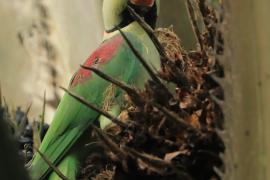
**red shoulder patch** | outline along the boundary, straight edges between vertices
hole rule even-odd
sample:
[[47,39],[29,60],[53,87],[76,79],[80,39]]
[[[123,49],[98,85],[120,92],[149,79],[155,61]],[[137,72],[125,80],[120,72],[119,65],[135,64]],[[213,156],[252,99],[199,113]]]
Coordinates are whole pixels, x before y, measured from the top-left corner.
[[[85,61],[84,66],[89,67],[96,66],[98,65],[107,63],[115,54],[120,46],[123,42],[123,38],[121,36],[117,36],[112,39],[105,42],[96,50],[91,54],[89,58]],[[82,83],[89,79],[90,78],[92,73],[91,71],[80,68],[74,76],[70,84],[73,87],[80,83]]]

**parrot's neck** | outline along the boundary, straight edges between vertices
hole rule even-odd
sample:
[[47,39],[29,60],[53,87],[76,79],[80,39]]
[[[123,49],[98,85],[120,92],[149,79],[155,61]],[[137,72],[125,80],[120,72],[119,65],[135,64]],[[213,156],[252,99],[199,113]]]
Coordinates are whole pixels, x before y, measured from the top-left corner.
[[[138,24],[139,23],[135,21],[131,23],[127,26],[121,29],[123,32],[127,32],[136,36],[143,36],[147,35],[147,34],[143,28]],[[116,31],[109,33],[104,32],[103,41],[104,41],[111,38],[112,37],[121,33],[117,30]]]
[[[126,33],[125,32],[134,37],[138,39],[137,40],[141,42],[142,47],[142,54],[143,58],[147,60],[148,64],[155,69],[160,69],[160,57],[159,53],[156,48],[151,39],[144,29],[143,29],[139,23],[135,21],[135,22],[130,23],[129,25],[123,28],[122,29],[123,32]],[[142,68],[140,69],[142,74],[144,73],[145,74],[141,76],[145,78],[145,79],[142,78],[132,83],[136,84],[136,87],[143,88],[147,79],[149,79],[149,77],[147,73]],[[104,41],[113,37],[114,36],[120,35],[121,36],[119,31],[113,31],[115,32],[105,34],[103,39]]]

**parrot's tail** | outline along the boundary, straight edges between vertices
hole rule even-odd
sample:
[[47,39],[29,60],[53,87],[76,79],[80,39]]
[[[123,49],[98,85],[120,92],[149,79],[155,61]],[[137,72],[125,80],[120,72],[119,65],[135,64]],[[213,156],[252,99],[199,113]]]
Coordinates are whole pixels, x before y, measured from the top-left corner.
[[[77,170],[78,172],[79,164],[80,164],[78,158],[75,154],[69,154],[61,161],[57,167],[59,170],[67,179],[72,180],[76,180]],[[61,180],[63,179],[59,177],[56,172],[52,172],[49,176],[48,180]]]

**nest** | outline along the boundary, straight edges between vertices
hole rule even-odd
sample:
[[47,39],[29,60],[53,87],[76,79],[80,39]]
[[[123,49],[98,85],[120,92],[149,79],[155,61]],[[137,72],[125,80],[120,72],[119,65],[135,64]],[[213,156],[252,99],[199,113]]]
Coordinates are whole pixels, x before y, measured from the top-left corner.
[[[221,173],[225,169],[223,161],[220,156],[225,150],[225,146],[218,132],[224,129],[224,115],[220,104],[224,99],[224,92],[215,77],[224,78],[224,72],[217,55],[223,55],[223,43],[222,32],[217,29],[217,25],[222,18],[218,18],[215,10],[205,5],[205,0],[199,0],[199,7],[206,26],[206,32],[200,32],[196,26],[191,7],[189,8],[193,24],[200,46],[196,51],[186,51],[181,45],[180,40],[174,32],[172,27],[168,28],[160,28],[156,30],[154,35],[158,40],[164,52],[164,57],[161,58],[161,69],[156,74],[158,79],[152,79],[147,82],[143,91],[138,91],[126,88],[125,101],[125,109],[119,117],[121,122],[102,131],[93,125],[95,136],[100,139],[88,156],[79,174],[77,179],[110,180],[115,179],[119,180],[124,179],[152,179],[169,180],[181,179],[186,180],[193,179],[198,180],[221,179]],[[18,108],[13,117],[7,107],[3,107],[0,102],[0,117],[10,123],[10,130],[17,139],[22,159],[26,163],[33,157],[32,145],[41,142],[35,142],[35,138],[41,140],[48,127],[44,123],[33,125],[28,123],[27,114],[30,108],[25,113]],[[114,92],[114,86],[111,86],[104,94],[105,98],[103,110],[107,110],[111,101],[110,97]]]
[[[216,76],[220,77],[224,76],[223,68],[214,53],[222,54],[223,50],[222,46],[216,47],[211,38],[215,38],[214,34],[220,38],[219,43],[222,44],[221,33],[210,24],[217,22],[215,12],[208,7],[201,5],[201,11],[208,11],[203,14],[209,30],[201,35],[202,47],[195,51],[185,51],[181,46],[180,40],[174,32],[172,28],[158,28],[155,33],[166,54],[166,60],[161,60],[162,64],[162,68],[158,73],[159,78],[164,80],[164,82],[158,82],[154,80],[150,80],[146,83],[144,91],[140,92],[127,93],[125,96],[126,102],[126,109],[120,116],[121,121],[127,124],[129,128],[122,128],[118,126],[111,127],[104,132],[96,128],[94,128],[97,135],[100,139],[100,151],[91,152],[82,169],[78,179],[93,179],[97,180],[114,179],[181,179],[185,180],[194,179],[198,180],[221,179],[219,172],[224,171],[224,165],[220,156],[225,150],[224,144],[218,133],[219,130],[223,130],[224,122],[224,116],[220,104],[224,99],[223,89],[215,79]],[[172,88],[168,88],[168,84],[173,84]]]

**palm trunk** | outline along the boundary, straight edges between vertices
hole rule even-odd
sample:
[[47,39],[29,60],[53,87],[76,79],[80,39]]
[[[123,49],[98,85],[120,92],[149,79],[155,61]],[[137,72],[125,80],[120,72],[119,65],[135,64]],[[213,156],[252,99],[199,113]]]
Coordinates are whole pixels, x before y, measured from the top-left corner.
[[269,166],[270,158],[270,143],[269,139],[270,135],[268,128],[270,127],[270,108],[269,104],[270,100],[270,33],[270,24],[268,23],[270,15],[269,7],[270,3],[268,0],[260,0],[256,1],[252,0],[230,0],[227,5],[227,14],[228,14],[226,35],[227,41],[226,46],[227,54],[225,58],[225,63],[227,71],[227,86],[225,86],[227,107],[227,127],[230,138],[227,145],[227,179],[242,179],[249,180],[259,179],[261,180],[270,178]]

